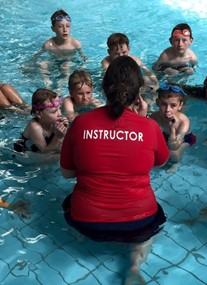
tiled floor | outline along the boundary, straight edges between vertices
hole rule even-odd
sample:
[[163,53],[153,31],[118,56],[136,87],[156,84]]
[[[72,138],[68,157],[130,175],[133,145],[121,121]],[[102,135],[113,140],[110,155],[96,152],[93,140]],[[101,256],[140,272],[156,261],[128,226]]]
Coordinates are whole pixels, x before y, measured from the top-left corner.
[[[78,241],[76,231],[68,227],[64,220],[61,210],[61,203],[65,195],[72,189],[74,181],[68,182],[61,177],[58,165],[39,168],[31,167],[25,168],[7,161],[3,167],[9,170],[0,172],[2,194],[10,193],[10,200],[17,196],[31,201],[31,219],[22,221],[14,214],[1,209],[0,220],[0,267],[1,271],[0,278],[0,285],[16,285],[21,284],[36,285],[40,284],[57,285],[73,284],[82,285],[100,285],[123,284],[129,263],[129,249],[127,245],[108,243],[98,243],[88,240]],[[167,215],[168,219],[164,229],[155,242],[149,255],[146,263],[141,266],[142,272],[147,284],[156,285],[184,284],[193,285],[207,284],[207,241],[206,220],[198,220],[199,210],[207,204],[206,185],[206,162],[194,157],[195,149],[190,149],[184,158],[182,164],[175,174],[166,174],[165,169],[157,169],[152,172],[152,184],[155,190],[159,202],[163,207]],[[190,161],[194,161],[193,166]]]

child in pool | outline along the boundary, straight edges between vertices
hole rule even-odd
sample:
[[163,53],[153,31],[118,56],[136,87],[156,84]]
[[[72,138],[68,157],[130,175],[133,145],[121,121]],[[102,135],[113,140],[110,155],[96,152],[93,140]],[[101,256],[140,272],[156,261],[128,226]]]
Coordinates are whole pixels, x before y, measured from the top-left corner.
[[189,25],[185,23],[182,23],[175,26],[172,31],[171,36],[169,40],[172,46],[164,50],[160,55],[158,59],[155,63],[153,67],[154,70],[170,76],[175,76],[183,72],[185,75],[190,75],[194,73],[194,67],[197,63],[198,60],[195,54],[189,47],[193,42],[192,31]]
[[170,85],[163,83],[158,90],[158,97],[156,101],[159,110],[151,114],[151,118],[155,120],[159,125],[163,131],[166,140],[170,151],[170,158],[174,163],[170,169],[166,172],[173,172],[177,169],[178,163],[181,159],[183,153],[185,149],[192,145],[196,142],[196,137],[190,131],[190,120],[185,114],[181,112],[184,102],[184,98],[186,94],[180,86],[175,84],[170,84]]
[[13,110],[22,113],[26,113],[25,108],[28,109],[28,105],[25,104],[23,100],[19,93],[9,84],[7,83],[0,83],[0,108],[4,107],[2,108],[9,110]]
[[45,153],[49,153],[53,152],[60,153],[60,151],[63,139],[68,127],[68,122],[66,118],[62,117],[60,109],[61,100],[56,93],[50,90],[46,89],[37,89],[34,93],[32,97],[32,107],[31,114],[35,117],[28,122],[26,127],[23,132],[21,138],[14,145],[14,150],[21,152],[26,150],[34,152]]
[[[62,60],[60,64],[60,73],[64,75],[64,77],[59,84],[61,89],[63,82],[64,84],[64,79],[67,80],[69,74],[70,68],[70,62],[68,61],[77,51],[83,61],[87,60],[82,51],[81,44],[79,40],[70,36],[71,30],[71,18],[64,10],[60,9],[54,13],[51,17],[51,24],[52,24],[51,28],[55,35],[55,36],[45,41],[42,47],[32,58],[32,62],[36,62],[38,57],[43,53],[47,51],[54,57],[60,60]],[[40,63],[41,72],[45,81],[45,85],[49,88],[53,82],[48,75],[50,67],[53,63],[46,61]]]
[[108,52],[109,55],[104,58],[101,62],[103,68],[107,69],[112,60],[120,56],[126,55],[129,56],[135,60],[140,67],[142,71],[147,75],[145,77],[144,75],[145,86],[149,93],[149,88],[151,90],[150,91],[157,90],[159,86],[159,83],[154,73],[147,68],[143,63],[140,58],[130,54],[130,45],[128,37],[124,34],[120,33],[114,33],[109,36],[107,40]]
[[69,15],[63,10],[62,9],[57,11],[51,16],[51,21],[52,25],[51,30],[55,33],[55,37],[53,37],[46,41],[43,45],[43,50],[47,50],[51,52],[56,56],[58,57],[63,56],[70,56],[74,51],[78,51],[82,57],[83,55],[81,49],[81,44],[79,40],[70,36],[71,28],[71,19]]
[[103,104],[96,98],[92,97],[93,87],[93,85],[91,77],[88,73],[82,70],[76,70],[70,75],[68,83],[68,88],[70,95],[64,99],[63,104],[64,111],[70,123],[74,120],[74,119],[81,111],[85,107],[90,108],[88,107],[92,107],[95,108],[100,106]]

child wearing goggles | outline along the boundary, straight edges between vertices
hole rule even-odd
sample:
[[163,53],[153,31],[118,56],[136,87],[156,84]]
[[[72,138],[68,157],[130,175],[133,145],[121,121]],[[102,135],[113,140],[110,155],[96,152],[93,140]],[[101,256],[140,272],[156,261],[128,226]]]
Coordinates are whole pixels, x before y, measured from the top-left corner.
[[43,50],[47,50],[53,53],[55,56],[60,57],[65,57],[70,56],[72,52],[76,51],[76,50],[80,52],[82,57],[81,48],[81,44],[79,40],[75,38],[70,37],[71,29],[71,19],[69,15],[63,10],[62,9],[57,11],[51,16],[51,21],[52,25],[51,28],[54,33],[55,33],[55,37],[53,37],[46,41],[43,45]]
[[71,17],[62,9],[55,12],[51,17],[51,28],[55,35],[44,42],[43,45],[39,51],[35,53],[31,60],[28,63],[28,65],[34,65],[42,54],[47,51],[51,54],[53,58],[58,60],[50,61],[43,61],[39,62],[40,67],[40,71],[43,77],[45,85],[48,89],[52,88],[54,73],[51,73],[51,70],[58,69],[58,73],[61,74],[61,78],[57,83],[59,91],[62,87],[62,86],[67,80],[70,73],[70,60],[75,59],[78,54],[82,62],[87,59],[83,53],[81,43],[78,39],[71,37]]
[[68,128],[68,122],[66,118],[62,117],[60,107],[62,100],[58,97],[56,93],[50,90],[46,89],[37,89],[34,93],[32,97],[32,105],[31,114],[35,117],[29,121],[20,138],[14,145],[14,150],[20,152],[29,151],[43,153],[52,153],[50,152],[60,153],[62,142],[65,134]]
[[68,83],[68,88],[70,95],[71,96],[66,97],[63,102],[63,107],[67,117],[70,123],[73,121],[78,114],[88,110],[92,108],[100,107],[102,104],[97,98],[92,97],[93,87],[92,79],[90,75],[86,72],[82,70],[76,70],[70,75]]
[[183,106],[185,99],[187,95],[179,85],[173,84],[167,84],[163,83],[157,91],[158,95],[156,102],[159,109],[151,114],[151,118],[155,120],[158,123],[162,130],[168,145],[170,152],[170,157],[173,163],[171,167],[166,172],[172,172],[176,171],[179,162],[185,149],[192,145],[196,142],[196,136],[190,132],[190,120],[182,111]]
[[183,72],[186,75],[192,75],[194,72],[194,68],[198,61],[197,57],[193,51],[189,47],[193,42],[192,32],[190,26],[184,23],[182,23],[175,26],[172,31],[171,36],[169,40],[172,46],[164,50],[160,55],[157,61],[154,63],[153,68],[154,70],[167,75],[171,76],[175,76]]

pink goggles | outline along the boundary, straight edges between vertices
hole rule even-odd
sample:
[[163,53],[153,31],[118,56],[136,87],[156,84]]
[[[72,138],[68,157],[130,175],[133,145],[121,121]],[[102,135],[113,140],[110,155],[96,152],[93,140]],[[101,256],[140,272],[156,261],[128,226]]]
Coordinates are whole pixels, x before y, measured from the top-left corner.
[[173,37],[177,37],[181,36],[181,35],[186,37],[191,36],[191,34],[189,30],[187,29],[182,30],[178,29],[177,29],[173,31],[172,36]]
[[63,101],[63,99],[58,97],[54,99],[53,102],[50,103],[46,105],[32,105],[32,108],[39,109],[55,108],[59,108]]

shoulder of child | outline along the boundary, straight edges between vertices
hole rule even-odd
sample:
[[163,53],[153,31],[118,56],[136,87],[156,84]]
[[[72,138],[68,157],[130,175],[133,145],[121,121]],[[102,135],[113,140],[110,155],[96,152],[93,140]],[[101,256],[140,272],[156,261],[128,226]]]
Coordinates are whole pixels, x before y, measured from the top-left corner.
[[108,68],[108,67],[110,63],[110,57],[108,56],[106,56],[101,62],[102,67],[107,68]]
[[76,49],[81,49],[81,42],[77,39],[75,38],[71,38],[71,43],[74,47]]
[[74,104],[70,96],[69,96],[65,98],[64,97],[63,103],[63,107],[66,112],[69,111],[74,111]]
[[178,127],[178,133],[180,133],[184,134],[188,133],[188,132],[190,128],[190,120],[184,113],[180,112],[177,115],[179,116],[179,120],[180,120]]
[[198,59],[195,53],[194,54],[194,50],[193,52],[189,47],[187,51],[188,53],[191,58],[191,60],[193,60],[197,61]]
[[43,45],[43,50],[48,50],[52,49],[54,45],[53,42],[54,42],[53,38],[49,38],[51,39],[46,40]]
[[188,123],[190,122],[190,120],[187,115],[182,112],[177,112],[177,116],[178,116],[181,122]]
[[173,47],[169,47],[164,50],[162,52],[159,57],[159,59],[165,60],[169,60],[169,59],[174,53]]
[[40,123],[36,120],[35,119],[31,119],[27,124],[25,128],[23,134],[25,135],[23,136],[30,137],[31,134],[35,132],[42,132],[42,127]]
[[141,60],[141,59],[136,56],[132,55],[129,56],[136,61],[139,66],[143,65],[142,61]]

